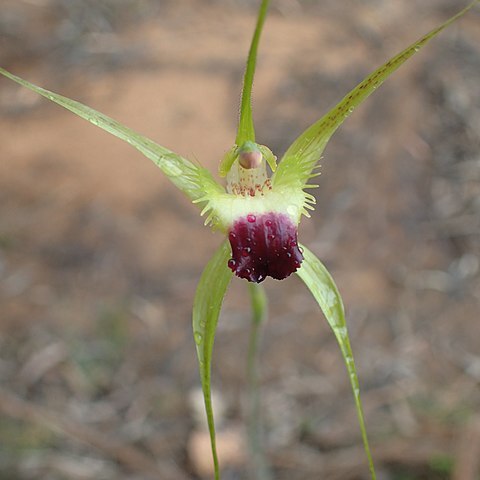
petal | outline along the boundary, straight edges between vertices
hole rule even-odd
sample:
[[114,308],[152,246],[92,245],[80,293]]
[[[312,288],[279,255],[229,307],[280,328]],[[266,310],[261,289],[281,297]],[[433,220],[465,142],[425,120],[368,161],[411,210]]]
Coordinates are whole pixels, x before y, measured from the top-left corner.
[[72,112],[111,134],[125,141],[134,147],[155,163],[172,182],[192,200],[197,200],[205,196],[208,192],[222,190],[207,170],[195,165],[179,155],[141,135],[111,118],[81,103],[55,93],[37,86],[0,68],[0,73],[14,81]]
[[282,187],[303,188],[312,176],[312,172],[331,136],[356,107],[362,103],[376,88],[407,60],[417,52],[434,37],[449,25],[464,14],[480,0],[476,0],[454,16],[412,44],[369,75],[340,101],[336,106],[299,136],[288,149],[278,166],[272,181],[274,187]]
[[196,291],[193,310],[193,330],[199,364],[200,373],[211,443],[215,472],[215,480],[219,479],[219,467],[216,446],[215,430],[211,396],[211,361],[216,328],[223,300],[232,275],[227,266],[230,250],[227,242],[223,242],[209,262],[203,272]]
[[304,259],[301,268],[296,272],[310,291],[319,305],[335,335],[348,371],[351,385],[353,391],[364,447],[367,457],[372,479],[376,478],[367,435],[366,430],[357,374],[345,319],[343,303],[338,290],[331,276],[325,267],[315,255],[304,246]]

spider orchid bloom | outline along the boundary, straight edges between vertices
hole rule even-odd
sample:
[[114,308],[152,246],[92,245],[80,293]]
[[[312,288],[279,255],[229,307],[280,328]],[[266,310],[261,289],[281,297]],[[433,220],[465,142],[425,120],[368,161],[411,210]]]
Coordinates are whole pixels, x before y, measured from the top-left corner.
[[[345,119],[391,74],[430,40],[480,1],[476,0],[461,11],[392,58],[368,76],[352,90],[332,109],[297,138],[287,150],[277,166],[276,158],[269,148],[256,143],[251,110],[251,93],[259,41],[270,0],[262,0],[248,58],[244,79],[238,131],[234,146],[225,156],[220,165],[220,176],[226,177],[226,188],[219,184],[208,171],[97,111],[80,103],[32,84],[0,68],[3,75],[60,105],[133,146],[156,164],[170,180],[196,204],[202,207],[202,215],[206,216],[205,223],[227,236],[204,270],[196,292],[193,310],[193,326],[211,441],[216,480],[220,478],[211,399],[211,362],[215,331],[222,303],[233,272],[239,277],[258,284],[268,276],[281,280],[296,272],[317,301],[335,335],[348,370],[364,445],[373,480],[375,475],[367,438],[359,392],[359,385],[349,340],[341,297],[329,273],[315,255],[297,242],[297,228],[302,216],[309,216],[308,210],[312,210],[316,199],[305,190],[316,186],[307,182],[316,175],[315,168],[328,141]],[[269,179],[267,164],[274,175]],[[255,308],[255,295],[251,300]]]
[[308,215],[307,209],[315,202],[315,198],[300,188],[285,188],[268,177],[267,170],[267,162],[272,171],[276,171],[276,159],[272,152],[266,147],[247,140],[240,147],[235,146],[225,157],[220,167],[220,175],[225,176],[227,181],[226,191],[212,192],[197,201],[205,201],[206,205],[203,212],[209,212],[206,220],[227,233],[232,255],[228,262],[228,266],[238,277],[259,283],[269,276],[279,280],[284,279],[299,268],[303,259],[302,250],[297,241],[297,227],[302,213]]

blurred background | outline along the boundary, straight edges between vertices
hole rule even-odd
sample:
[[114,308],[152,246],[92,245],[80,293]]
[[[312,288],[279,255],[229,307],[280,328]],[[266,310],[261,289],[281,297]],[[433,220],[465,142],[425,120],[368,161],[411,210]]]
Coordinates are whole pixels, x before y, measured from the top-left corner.
[[[97,480],[150,479],[183,480],[212,478],[209,441],[199,416],[199,380],[191,326],[191,310],[195,288],[204,265],[222,239],[204,227],[195,207],[170,185],[158,169],[129,146],[2,77],[0,87],[0,479]],[[480,279],[480,12],[478,7],[443,33],[394,75],[347,121],[325,150],[314,218],[302,222],[300,237],[329,267],[343,295],[362,389],[368,428],[379,476],[383,480],[443,479],[470,480],[479,479],[480,435],[480,348],[479,333]],[[251,0],[0,0],[0,65],[31,81],[88,104],[214,171],[234,140],[243,69],[259,2]],[[367,73],[464,6],[463,1],[307,0],[274,0],[264,33],[254,89],[254,111],[258,140],[280,156],[296,136],[331,107]],[[347,374],[332,334],[304,286],[293,276],[284,282],[265,281],[271,308],[261,350],[261,379],[267,457],[276,480],[369,478]],[[232,283],[219,324],[214,355],[213,373],[224,480],[251,478],[245,447],[245,374],[249,319],[246,284],[238,279]]]

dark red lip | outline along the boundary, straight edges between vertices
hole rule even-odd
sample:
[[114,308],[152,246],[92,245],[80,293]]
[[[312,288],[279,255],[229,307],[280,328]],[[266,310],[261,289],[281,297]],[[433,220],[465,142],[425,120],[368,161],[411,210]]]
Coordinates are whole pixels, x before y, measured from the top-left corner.
[[237,220],[229,231],[229,239],[232,250],[232,257],[228,263],[229,268],[239,277],[252,282],[260,283],[268,276],[280,280],[286,278],[300,267],[303,257],[297,241],[297,228],[288,215],[274,212],[258,215],[250,214]]

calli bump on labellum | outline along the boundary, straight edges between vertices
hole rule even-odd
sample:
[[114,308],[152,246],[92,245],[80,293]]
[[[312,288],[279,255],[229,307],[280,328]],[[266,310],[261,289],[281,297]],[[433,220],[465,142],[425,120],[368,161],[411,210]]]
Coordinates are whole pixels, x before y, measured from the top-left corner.
[[[307,182],[317,175],[317,163],[329,139],[343,122],[382,82],[440,32],[480,1],[475,0],[464,9],[393,57],[369,75],[327,113],[303,132],[290,146],[278,164],[275,155],[265,146],[256,143],[252,117],[251,96],[258,46],[270,0],[262,0],[245,70],[239,124],[234,147],[224,156],[219,169],[220,176],[226,177],[226,188],[216,182],[210,172],[101,113],[76,101],[37,86],[0,68],[1,74],[60,105],[130,144],[154,162],[174,184],[194,202],[202,207],[205,223],[224,233],[229,240],[223,242],[207,265],[200,280],[195,297],[193,311],[193,326],[210,435],[216,480],[220,478],[210,389],[211,377],[211,360],[216,327],[224,297],[233,273],[238,277],[257,283],[269,276],[281,280],[295,272],[313,294],[335,335],[348,370],[364,445],[372,478],[376,478],[367,438],[356,371],[349,340],[342,301],[332,278],[319,260],[306,248],[299,245],[297,238],[297,228],[302,216],[307,216],[315,203],[315,198],[305,190],[316,187]],[[273,174],[270,179],[267,164]]]

